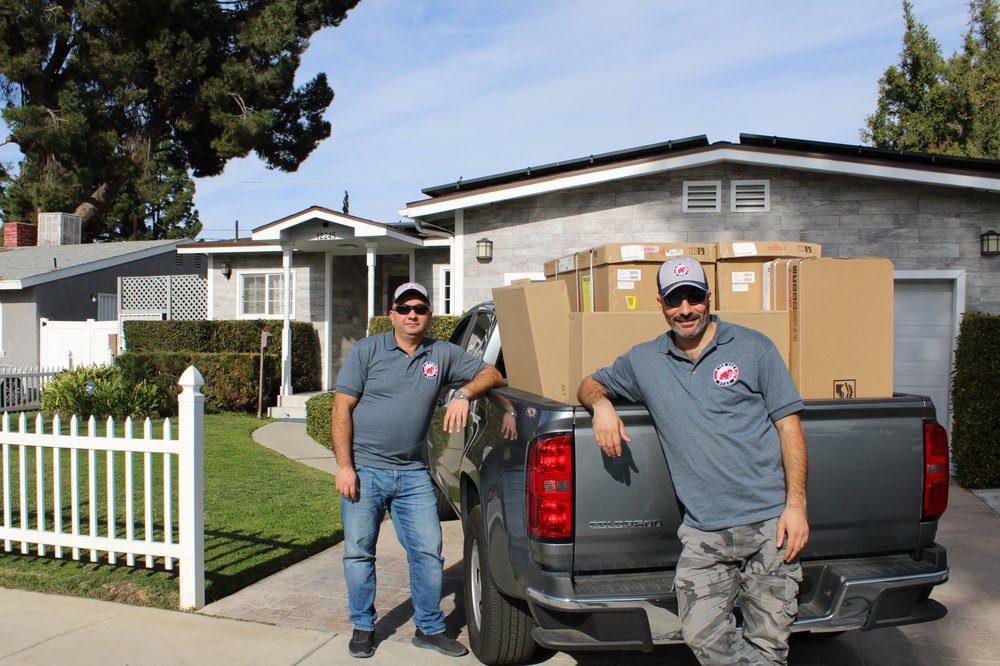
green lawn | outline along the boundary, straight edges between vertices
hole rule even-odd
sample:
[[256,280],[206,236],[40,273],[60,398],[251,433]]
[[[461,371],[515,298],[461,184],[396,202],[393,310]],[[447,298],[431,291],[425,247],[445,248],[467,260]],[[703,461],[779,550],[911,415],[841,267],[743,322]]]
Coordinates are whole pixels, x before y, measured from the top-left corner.
[[[331,475],[296,463],[253,442],[249,434],[263,423],[254,417],[240,414],[211,414],[205,416],[205,573],[207,602],[219,599],[342,540],[338,497]],[[159,561],[154,569],[145,569],[140,557],[135,568],[123,566],[125,556],[119,555],[118,564],[98,563],[90,563],[88,551],[81,552],[82,561],[72,561],[66,548],[62,560],[50,556],[21,555],[18,542],[11,553],[0,552],[0,586],[168,608],[178,607],[178,580],[174,572],[165,571]],[[69,455],[64,452],[60,459],[63,481],[63,531],[69,531]],[[34,524],[33,499],[34,450],[28,449],[29,523]],[[123,535],[124,495],[121,490],[116,501],[117,533]],[[107,504],[99,491],[97,513],[100,533],[104,534]],[[154,488],[162,488],[162,457],[153,455]],[[12,498],[18,495],[16,447],[12,447]],[[142,530],[143,502],[140,491],[135,498],[136,528]],[[103,453],[97,455],[98,488],[103,488],[106,460]],[[143,455],[134,455],[134,472],[137,486],[141,487]],[[157,539],[163,530],[159,502],[154,501]],[[123,454],[116,454],[116,481],[124,478]],[[86,454],[80,454],[80,482],[86,483]],[[86,498],[81,513],[82,532],[87,533]],[[16,505],[12,516],[14,525],[20,525]],[[43,462],[51,470],[50,453]],[[172,473],[176,492],[176,462]],[[51,528],[51,512],[45,520]]]

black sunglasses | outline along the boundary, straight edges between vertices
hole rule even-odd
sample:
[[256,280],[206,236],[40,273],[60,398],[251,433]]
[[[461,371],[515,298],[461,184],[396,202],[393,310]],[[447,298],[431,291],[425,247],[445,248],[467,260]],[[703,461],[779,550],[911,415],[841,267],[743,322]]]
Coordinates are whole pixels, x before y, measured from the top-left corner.
[[419,315],[427,315],[431,310],[429,306],[424,304],[410,305],[401,304],[394,307],[395,311],[402,315],[407,315],[412,311]]
[[698,305],[705,301],[707,294],[706,290],[696,289],[690,289],[688,290],[678,289],[667,294],[663,299],[669,307],[679,307],[686,300],[691,305]]

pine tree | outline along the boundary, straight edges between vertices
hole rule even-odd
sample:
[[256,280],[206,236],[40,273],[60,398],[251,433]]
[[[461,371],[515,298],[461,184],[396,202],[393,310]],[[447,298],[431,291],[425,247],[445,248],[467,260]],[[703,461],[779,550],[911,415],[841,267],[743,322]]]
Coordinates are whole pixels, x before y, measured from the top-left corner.
[[[0,97],[10,137],[24,155],[17,171],[6,174],[0,205],[7,218],[32,220],[36,210],[72,211],[83,216],[85,238],[132,236],[107,212],[132,196],[165,210],[183,199],[193,177],[218,175],[230,159],[256,153],[268,167],[293,172],[331,131],[323,115],[334,95],[323,73],[297,87],[293,80],[311,35],[324,27],[339,25],[358,0],[0,0]],[[173,190],[160,203],[145,200],[154,191],[148,179],[157,170]]]
[[879,81],[879,97],[875,113],[867,118],[862,137],[867,143],[886,148],[1000,159],[1000,15],[1000,0],[970,0],[970,21],[962,49],[943,61],[938,43],[932,38],[926,26],[914,18],[911,4],[907,0],[903,5],[906,28],[899,66],[890,66]]

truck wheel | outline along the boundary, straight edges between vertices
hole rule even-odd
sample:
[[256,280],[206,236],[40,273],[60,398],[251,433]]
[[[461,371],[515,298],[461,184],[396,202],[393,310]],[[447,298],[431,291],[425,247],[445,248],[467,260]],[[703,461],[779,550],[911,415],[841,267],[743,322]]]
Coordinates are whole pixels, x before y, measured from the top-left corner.
[[491,575],[483,540],[484,528],[481,506],[475,506],[470,513],[465,532],[464,550],[465,604],[470,645],[475,656],[484,664],[491,665],[524,663],[530,659],[537,645],[530,635],[535,623],[528,610],[525,602],[505,596],[496,586]]

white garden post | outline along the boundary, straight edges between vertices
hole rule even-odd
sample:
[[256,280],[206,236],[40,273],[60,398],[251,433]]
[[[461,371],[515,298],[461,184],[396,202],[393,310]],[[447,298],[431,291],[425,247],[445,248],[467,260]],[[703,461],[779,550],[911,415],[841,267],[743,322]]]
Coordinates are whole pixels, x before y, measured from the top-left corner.
[[183,450],[179,456],[179,533],[181,550],[180,571],[180,609],[194,609],[202,607],[205,601],[204,566],[204,396],[200,390],[205,381],[195,366],[189,366],[178,381],[183,391],[178,395],[180,441]]

